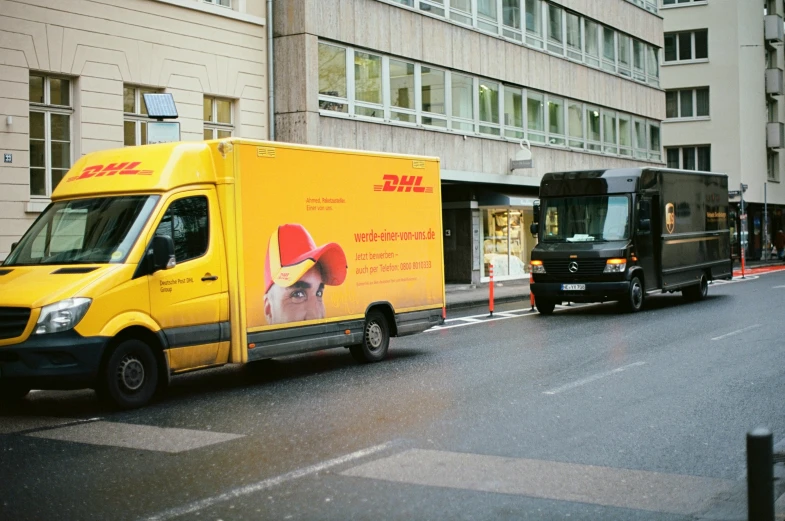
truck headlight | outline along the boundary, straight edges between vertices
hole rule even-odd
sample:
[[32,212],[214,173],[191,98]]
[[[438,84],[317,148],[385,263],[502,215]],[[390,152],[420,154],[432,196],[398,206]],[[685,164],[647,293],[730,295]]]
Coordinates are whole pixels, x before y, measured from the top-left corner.
[[545,274],[546,272],[543,262],[544,261],[538,260],[532,260],[530,264],[531,268],[531,273],[541,274]]
[[43,334],[60,332],[69,330],[76,326],[85,315],[92,301],[90,298],[71,298],[54,303],[43,307],[37,322],[35,330],[35,334]]
[[626,259],[620,258],[610,258],[612,259],[607,259],[605,268],[604,269],[604,273],[623,273],[626,268]]

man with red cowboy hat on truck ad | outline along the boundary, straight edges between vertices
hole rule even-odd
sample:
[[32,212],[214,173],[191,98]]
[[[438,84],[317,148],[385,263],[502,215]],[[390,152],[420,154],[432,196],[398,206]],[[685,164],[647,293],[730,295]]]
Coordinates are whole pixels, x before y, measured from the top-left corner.
[[265,279],[264,312],[267,324],[279,324],[327,318],[323,298],[326,286],[337,286],[343,283],[347,274],[347,262],[345,254],[341,246],[335,243],[328,243],[318,247],[308,231],[301,224],[284,224],[277,227],[270,238],[265,263]]

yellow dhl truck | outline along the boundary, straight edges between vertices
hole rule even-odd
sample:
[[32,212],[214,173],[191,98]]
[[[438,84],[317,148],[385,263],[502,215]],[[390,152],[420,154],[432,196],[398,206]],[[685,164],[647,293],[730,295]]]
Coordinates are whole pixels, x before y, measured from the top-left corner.
[[122,408],[143,406],[179,372],[344,346],[360,362],[377,362],[386,356],[390,336],[413,335],[443,322],[445,303],[439,167],[438,159],[323,148],[231,138],[207,142],[162,144],[95,152],[82,157],[57,186],[49,206],[30,227],[0,266],[0,396],[6,401],[22,398],[32,389],[93,389]]

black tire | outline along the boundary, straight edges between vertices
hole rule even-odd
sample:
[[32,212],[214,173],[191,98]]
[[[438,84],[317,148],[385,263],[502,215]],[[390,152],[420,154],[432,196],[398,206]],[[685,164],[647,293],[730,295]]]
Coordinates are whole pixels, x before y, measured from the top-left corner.
[[706,275],[702,275],[697,285],[691,286],[682,290],[682,294],[686,300],[693,302],[704,300],[708,294],[708,282],[705,276]]
[[545,315],[549,315],[553,314],[556,304],[556,302],[550,299],[538,298],[535,297],[535,304],[537,309],[540,314]]
[[147,404],[156,392],[158,385],[158,375],[159,367],[151,348],[145,343],[136,339],[130,339],[122,342],[114,349],[106,363],[99,377],[101,380],[97,390],[100,397],[109,400],[122,409],[129,409],[141,407]]
[[2,383],[0,386],[0,405],[12,405],[21,401],[24,397],[28,395],[31,389],[27,386],[10,383]]
[[643,307],[645,298],[645,290],[641,279],[637,276],[633,276],[630,281],[629,289],[626,298],[621,302],[625,310],[632,313],[640,311]]
[[386,356],[389,346],[389,342],[390,338],[388,321],[383,314],[377,311],[371,311],[366,318],[362,343],[354,345],[349,347],[351,354],[356,361],[360,363],[371,363],[380,361]]

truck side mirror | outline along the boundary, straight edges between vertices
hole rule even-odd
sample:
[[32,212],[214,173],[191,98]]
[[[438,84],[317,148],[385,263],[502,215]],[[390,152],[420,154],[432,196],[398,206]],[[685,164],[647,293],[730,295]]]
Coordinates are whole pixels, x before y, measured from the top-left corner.
[[536,199],[533,203],[533,223],[537,224],[539,222],[540,212],[540,201]]
[[160,236],[156,235],[153,239],[152,244],[152,273],[161,270],[168,270],[174,268],[176,264],[174,245],[172,238],[168,236]]
[[10,249],[11,253],[16,247],[19,244],[17,240],[17,242],[13,242],[11,245]]
[[537,236],[539,231],[539,226],[537,222],[535,222],[530,225],[530,231],[532,235],[533,236]]
[[638,225],[638,230],[641,232],[645,232],[647,233],[651,231],[651,228],[650,219],[640,219]]

